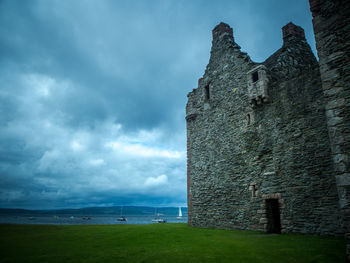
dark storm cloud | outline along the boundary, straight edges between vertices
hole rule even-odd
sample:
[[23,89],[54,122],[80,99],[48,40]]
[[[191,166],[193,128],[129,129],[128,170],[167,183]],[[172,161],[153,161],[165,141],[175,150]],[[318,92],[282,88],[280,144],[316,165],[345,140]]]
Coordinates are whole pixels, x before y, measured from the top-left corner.
[[141,205],[184,205],[186,201],[185,105],[187,93],[196,87],[198,78],[202,75],[209,58],[211,41],[211,29],[222,20],[234,27],[235,39],[255,61],[263,61],[283,44],[280,27],[292,20],[305,28],[307,37],[312,40],[311,18],[306,1],[217,1],[87,1],[53,1],[0,1],[0,181],[0,207],[38,208],[128,204]]
[[94,17],[94,9],[85,8],[86,17],[75,19],[81,9],[68,10],[68,6],[58,7],[59,2],[38,2],[34,3],[22,2],[5,2],[2,7],[1,24],[6,25],[2,30],[2,35],[7,37],[2,40],[1,51],[4,59],[2,65],[13,66],[12,70],[18,70],[26,72],[34,72],[69,80],[80,85],[81,89],[76,89],[66,98],[61,103],[62,109],[70,113],[70,125],[87,125],[99,119],[105,119],[111,115],[116,118],[128,128],[149,128],[169,118],[162,109],[165,103],[170,107],[174,103],[167,103],[162,97],[166,91],[166,87],[160,87],[163,75],[167,73],[161,65],[168,64],[165,58],[156,55],[162,47],[156,45],[154,50],[146,50],[142,36],[131,32],[136,28],[122,28],[124,32],[117,34],[116,25],[117,21],[108,21],[102,14],[97,21],[96,28],[91,27],[90,15]]

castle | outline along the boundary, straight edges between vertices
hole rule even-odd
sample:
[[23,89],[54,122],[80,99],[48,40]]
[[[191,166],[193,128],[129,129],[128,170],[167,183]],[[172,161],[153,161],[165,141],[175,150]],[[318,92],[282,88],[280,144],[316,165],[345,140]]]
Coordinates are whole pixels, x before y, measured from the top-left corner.
[[[203,77],[199,79],[197,88],[188,94],[188,102],[186,108],[187,135],[188,213],[190,226],[258,230],[276,233],[302,233],[328,235],[344,235],[349,241],[350,203],[350,89],[349,84],[350,46],[350,1],[338,0],[310,0],[319,61],[314,56],[307,42],[302,28],[291,23],[282,28],[283,46],[262,63],[254,63],[234,40],[233,30],[227,24],[221,23],[214,28],[210,60]],[[348,241],[347,252],[349,257],[350,246]]]

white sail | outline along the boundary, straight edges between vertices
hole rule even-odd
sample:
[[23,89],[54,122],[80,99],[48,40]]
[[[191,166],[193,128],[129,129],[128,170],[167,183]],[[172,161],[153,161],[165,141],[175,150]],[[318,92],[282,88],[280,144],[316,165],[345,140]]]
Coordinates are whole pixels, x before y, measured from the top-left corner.
[[179,217],[182,217],[182,211],[180,206],[179,209]]

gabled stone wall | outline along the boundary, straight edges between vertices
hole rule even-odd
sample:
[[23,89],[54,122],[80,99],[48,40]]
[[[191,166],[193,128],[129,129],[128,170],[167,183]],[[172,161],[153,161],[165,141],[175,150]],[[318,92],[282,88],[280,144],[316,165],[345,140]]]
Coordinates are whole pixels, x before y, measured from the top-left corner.
[[[268,226],[267,200],[274,199],[278,201],[282,232],[293,232],[338,235],[342,233],[341,219],[337,204],[338,200],[330,150],[321,83],[317,61],[305,39],[302,28],[288,23],[282,48],[263,63],[254,63],[246,53],[241,52],[240,47],[235,43],[232,30],[227,24],[221,23],[213,31],[213,39],[210,60],[203,77],[199,80],[198,87],[188,94],[188,102],[186,107],[188,167],[188,196],[189,224],[193,226],[233,229],[252,229],[266,231]],[[251,74],[257,71],[261,82],[254,87]]]

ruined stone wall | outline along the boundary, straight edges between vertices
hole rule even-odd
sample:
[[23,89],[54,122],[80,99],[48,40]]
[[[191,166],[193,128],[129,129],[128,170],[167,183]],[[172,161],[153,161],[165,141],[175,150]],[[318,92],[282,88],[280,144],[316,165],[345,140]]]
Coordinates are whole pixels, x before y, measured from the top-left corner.
[[213,29],[213,40],[210,60],[203,77],[199,81],[198,87],[188,94],[187,113],[188,167],[188,192],[189,224],[193,226],[235,229],[247,229],[266,230],[268,225],[266,199],[278,199],[280,212],[282,232],[293,232],[327,234],[341,234],[342,230],[335,181],[332,171],[332,162],[328,137],[321,83],[317,62],[305,40],[303,29],[292,24],[284,29],[284,43],[282,48],[261,64],[254,63],[247,54],[240,51],[240,47],[234,41],[232,30],[228,25],[222,23]]
[[346,234],[348,262],[350,262],[350,32],[350,1],[342,0],[310,0],[310,8],[312,12],[317,51],[318,52],[323,92],[324,91],[327,122],[334,166],[334,172],[336,176],[339,196],[339,206],[343,213],[343,220]]

